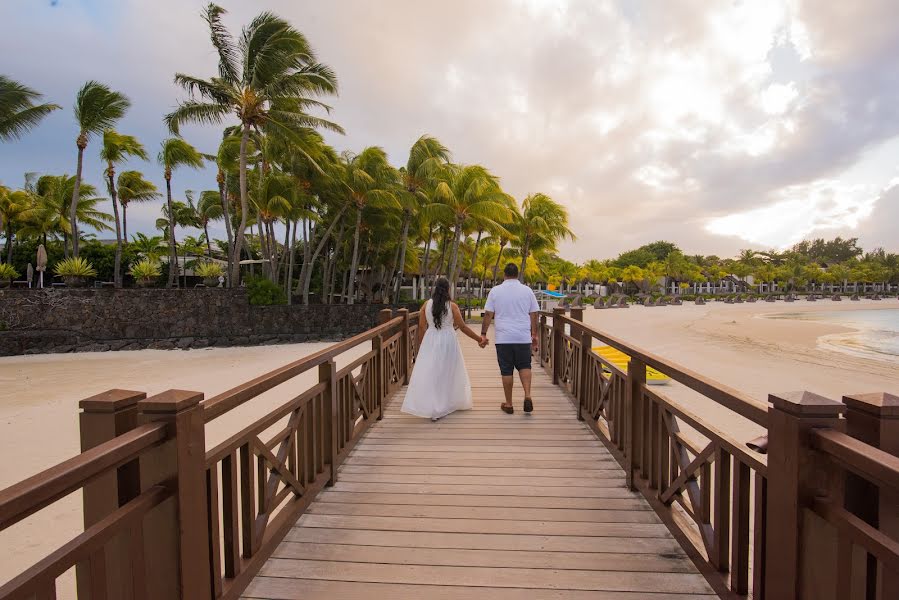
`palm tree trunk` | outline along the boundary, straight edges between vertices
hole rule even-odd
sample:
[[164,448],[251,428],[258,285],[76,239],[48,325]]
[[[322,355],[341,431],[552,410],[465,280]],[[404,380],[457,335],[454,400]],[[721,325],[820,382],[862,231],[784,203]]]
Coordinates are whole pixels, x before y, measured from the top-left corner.
[[430,222],[428,228],[428,235],[424,252],[423,261],[423,265],[420,271],[420,277],[425,287],[427,286],[427,281],[429,273],[428,270],[430,255],[430,250],[434,229],[433,222]]
[[225,226],[228,246],[227,256],[228,270],[229,275],[228,280],[228,285],[230,288],[231,282],[230,275],[232,268],[234,245],[231,218],[231,214],[227,200],[227,174],[223,174],[218,184],[223,213],[223,218],[225,222]]
[[83,133],[78,138],[76,142],[78,149],[77,166],[72,198],[70,209],[70,221],[72,233],[72,249],[74,257],[78,257],[79,251],[79,233],[77,223],[77,213],[80,196],[80,189],[83,167],[83,153],[87,143],[86,138]]
[[495,264],[493,268],[493,272],[491,288],[496,285],[498,270],[504,250],[506,243],[504,240],[501,240],[500,247]]
[[398,302],[404,274],[405,259],[408,236],[408,232],[411,221],[411,212],[406,209],[403,226],[403,230],[400,243],[400,253],[398,261],[398,272],[396,276],[396,284],[393,296],[393,302]]
[[522,249],[522,258],[521,265],[519,273],[519,281],[524,283],[525,269],[530,249],[530,236],[526,235]]
[[457,218],[454,234],[454,239],[449,270],[451,297],[455,298],[456,284],[456,272],[460,242],[462,233],[462,220]]
[[310,261],[312,245],[312,241],[310,237],[315,234],[309,224],[309,219],[306,217],[303,218],[302,232],[303,238],[303,261],[295,291],[296,295],[301,293],[304,279],[305,279],[306,273],[310,265]]
[[239,171],[239,182],[241,206],[241,218],[237,232],[234,250],[234,255],[232,263],[231,284],[234,288],[239,285],[240,273],[240,255],[244,244],[245,232],[248,216],[247,164],[247,147],[249,139],[250,127],[248,123],[244,123],[243,126],[240,148]]
[[441,253],[434,274],[434,280],[442,272],[444,267],[447,249],[449,244],[449,231],[446,231],[441,241]]
[[168,173],[165,178],[166,182],[167,198],[167,205],[169,224],[169,262],[168,287],[172,287],[173,284],[176,284],[178,269],[175,233],[175,223],[173,211],[171,188],[171,177]]
[[122,239],[117,198],[117,193],[114,176],[114,168],[110,163],[107,173],[109,190],[115,219],[116,237],[116,248],[114,260],[114,285],[117,289],[122,287],[121,261],[122,257]]
[[12,264],[13,245],[12,243],[14,234],[11,220],[7,222],[6,249],[7,259],[7,263]]
[[[289,219],[285,219],[285,234],[283,246],[283,253],[278,259],[278,266],[276,279],[280,279],[281,267],[285,260],[288,260],[287,252],[292,252],[293,248],[290,244],[290,239],[291,223]],[[272,225],[273,232],[274,234],[274,229]],[[286,291],[289,295],[289,290]]]
[[467,274],[466,280],[466,284],[465,288],[467,293],[470,289],[470,285],[472,274],[474,270],[476,265],[476,261],[478,256],[479,246],[481,242],[483,231],[479,229],[471,260],[470,267]]
[[211,240],[208,231],[208,221],[204,220],[203,224],[204,234],[206,238],[208,256],[211,258],[212,257]]
[[[303,303],[308,305],[309,301],[309,294],[313,267],[315,262],[325,245],[336,224],[341,221],[343,215],[347,208],[345,204],[339,211],[323,235],[315,249],[309,261],[309,267],[305,274],[303,282]],[[338,241],[342,239],[344,231],[345,225],[341,223],[341,229],[337,237]]]
[[128,238],[127,233],[127,203],[121,203],[122,215],[122,228],[123,232],[122,236],[125,243],[127,243]]
[[287,304],[291,306],[293,297],[292,288],[292,279],[293,275],[296,249],[296,234],[298,221],[293,222],[290,246],[290,253],[287,271],[285,290],[287,297]]
[[350,276],[347,288],[347,304],[354,304],[354,287],[359,257],[359,242],[361,227],[362,207],[356,206],[357,211],[354,238],[354,243],[353,252],[350,269]]

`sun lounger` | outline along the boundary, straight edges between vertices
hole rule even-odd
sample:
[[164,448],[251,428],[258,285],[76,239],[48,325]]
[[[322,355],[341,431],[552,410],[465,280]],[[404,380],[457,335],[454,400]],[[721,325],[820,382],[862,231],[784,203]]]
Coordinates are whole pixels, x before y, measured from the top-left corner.
[[679,297],[675,297],[670,303],[670,305],[674,306],[678,306],[682,305],[682,301]]
[[[625,373],[627,372],[630,357],[624,353],[610,346],[596,346],[591,349],[606,361]],[[670,377],[651,367],[646,366],[646,383],[650,385],[659,385],[669,383]],[[606,373],[611,373],[610,368],[604,364],[603,367]]]
[[879,294],[875,293],[872,298],[872,300],[878,301],[882,300],[881,296]]
[[770,294],[766,296],[765,301],[768,302],[772,302],[770,303],[776,302],[776,298],[775,295],[771,294]]
[[842,298],[840,294],[834,294],[831,299],[833,300],[831,301],[842,301]]
[[851,296],[850,300],[855,301],[859,301],[860,299],[858,294],[856,293]]
[[809,294],[806,299],[807,301],[812,302],[816,301],[815,295],[813,294]]
[[618,308],[629,308],[629,304],[628,304],[626,296],[621,296],[617,305]]
[[695,305],[705,305],[706,303],[705,299],[701,296],[697,296],[694,301]]
[[604,309],[608,308],[607,304],[606,303],[606,299],[602,297],[598,297],[595,301],[593,305],[595,309]]

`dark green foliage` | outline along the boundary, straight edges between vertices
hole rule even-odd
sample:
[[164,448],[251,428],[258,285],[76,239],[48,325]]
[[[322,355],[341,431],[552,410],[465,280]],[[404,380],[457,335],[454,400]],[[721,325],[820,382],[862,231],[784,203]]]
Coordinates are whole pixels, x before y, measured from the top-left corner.
[[[90,262],[97,271],[97,281],[113,281],[114,260],[116,248],[114,244],[104,244],[94,241],[84,243],[79,249],[79,256]],[[132,250],[129,245],[124,245],[122,257],[123,272],[127,272],[128,266],[133,262],[139,260],[137,253]]]
[[656,261],[663,261],[671,252],[680,250],[675,244],[664,241],[657,241],[638,248],[621,254],[612,264],[617,267],[622,268],[633,265],[644,269],[649,263]]
[[246,286],[248,293],[248,297],[250,305],[264,306],[286,304],[286,296],[282,288],[265,277],[260,276],[246,279]]

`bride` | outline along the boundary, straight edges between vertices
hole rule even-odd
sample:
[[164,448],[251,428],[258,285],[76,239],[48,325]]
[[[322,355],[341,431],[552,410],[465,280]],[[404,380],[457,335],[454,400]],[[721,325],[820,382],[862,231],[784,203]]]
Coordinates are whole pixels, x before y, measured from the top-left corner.
[[436,281],[431,299],[420,309],[418,335],[419,350],[401,410],[405,413],[436,420],[457,410],[467,410],[472,408],[472,395],[470,383],[455,330],[459,329],[467,336],[480,343],[481,338],[465,324],[458,306],[450,300],[449,282],[442,277]]

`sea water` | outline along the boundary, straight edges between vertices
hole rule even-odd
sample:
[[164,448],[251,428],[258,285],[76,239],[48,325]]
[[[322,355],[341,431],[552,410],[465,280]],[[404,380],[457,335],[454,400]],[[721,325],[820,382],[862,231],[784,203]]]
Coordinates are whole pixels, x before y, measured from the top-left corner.
[[827,335],[818,339],[821,348],[867,357],[899,362],[899,308],[895,309],[864,309],[848,311],[829,311],[785,314],[776,317],[829,323],[854,329],[850,332]]

